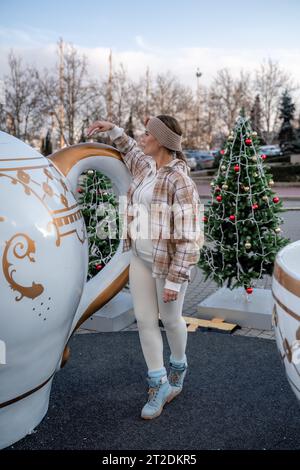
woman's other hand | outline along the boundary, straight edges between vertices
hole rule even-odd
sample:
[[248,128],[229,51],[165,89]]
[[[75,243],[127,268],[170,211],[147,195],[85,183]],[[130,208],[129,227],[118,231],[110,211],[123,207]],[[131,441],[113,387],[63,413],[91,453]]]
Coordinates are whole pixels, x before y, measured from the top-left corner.
[[112,129],[112,128],[116,126],[112,123],[108,121],[96,121],[88,128],[87,133],[87,137],[90,137],[94,134],[98,132],[106,132]]
[[168,289],[165,288],[164,291],[163,296],[163,300],[164,302],[175,301],[177,299],[178,293],[179,292]]

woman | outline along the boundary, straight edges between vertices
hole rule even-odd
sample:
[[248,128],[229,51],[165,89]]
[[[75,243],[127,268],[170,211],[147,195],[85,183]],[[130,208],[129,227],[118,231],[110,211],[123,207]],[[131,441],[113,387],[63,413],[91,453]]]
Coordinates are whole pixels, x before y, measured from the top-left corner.
[[[107,121],[96,121],[88,130],[88,136],[92,136],[95,132],[107,132],[122,156],[124,162],[132,175],[133,181],[127,193],[128,200],[132,207],[138,205],[139,210],[138,215],[139,233],[134,235],[131,223],[131,232],[124,241],[125,250],[133,249],[129,271],[129,282],[142,350],[148,369],[147,379],[149,384],[148,400],[141,412],[141,417],[145,419],[153,419],[161,414],[164,404],[170,401],[181,392],[187,369],[186,347],[187,339],[187,331],[186,324],[182,316],[182,308],[185,294],[190,277],[190,268],[198,262],[204,234],[200,231],[199,216],[200,201],[196,186],[189,174],[189,169],[181,148],[182,131],[176,119],[170,116],[161,115],[147,120],[146,129],[141,141],[143,152],[137,145],[136,141],[125,134],[122,129]],[[158,321],[160,317],[163,322],[171,352],[170,359],[170,372],[168,378],[163,360],[163,343]],[[171,215],[168,209],[172,207]]]

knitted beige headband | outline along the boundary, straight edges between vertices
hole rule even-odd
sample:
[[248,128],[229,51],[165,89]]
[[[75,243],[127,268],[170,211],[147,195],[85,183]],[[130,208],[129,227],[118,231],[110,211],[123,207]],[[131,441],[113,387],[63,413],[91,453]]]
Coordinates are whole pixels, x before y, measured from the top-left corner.
[[149,132],[152,135],[156,138],[159,143],[168,149],[175,151],[182,151],[181,142],[182,137],[174,132],[157,117],[151,117],[146,124],[146,128]]

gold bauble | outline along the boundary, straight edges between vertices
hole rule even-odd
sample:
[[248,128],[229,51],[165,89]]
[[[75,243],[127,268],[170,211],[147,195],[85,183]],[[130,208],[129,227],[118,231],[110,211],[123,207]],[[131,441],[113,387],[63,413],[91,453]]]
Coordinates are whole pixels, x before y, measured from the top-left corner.
[[226,170],[226,166],[224,165],[222,165],[221,168],[222,171],[225,171]]
[[248,249],[250,249],[252,245],[251,244],[250,242],[246,242],[245,244],[245,248]]
[[274,185],[274,181],[272,180],[269,181],[269,186],[273,186]]
[[256,162],[257,161],[257,157],[255,156],[253,156],[252,159],[252,161]]
[[273,230],[277,233],[280,233],[281,232],[281,228],[279,227],[277,227]]
[[253,131],[252,134],[253,137],[256,137],[258,135],[256,131]]
[[223,184],[222,187],[222,189],[227,190],[228,189],[228,185],[227,184]]
[[228,137],[228,140],[231,141],[234,139],[234,136],[230,134]]
[[214,182],[212,182],[211,181],[210,186],[214,186]]
[[265,195],[265,196],[262,197],[263,200],[267,202],[269,199],[269,197]]
[[247,192],[250,190],[250,187],[246,186],[245,187],[244,185],[243,190]]
[[256,177],[258,176],[258,173],[256,171],[253,176]]

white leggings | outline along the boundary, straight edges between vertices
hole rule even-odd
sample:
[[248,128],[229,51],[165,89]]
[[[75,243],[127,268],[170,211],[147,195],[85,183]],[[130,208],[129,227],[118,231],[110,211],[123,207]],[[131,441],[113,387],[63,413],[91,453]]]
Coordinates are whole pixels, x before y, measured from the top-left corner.
[[165,328],[172,359],[178,361],[183,361],[185,357],[185,352],[187,340],[187,329],[185,321],[182,316],[182,310],[185,293],[188,285],[188,280],[181,285],[181,289],[175,301],[163,302],[163,294],[165,278],[152,278],[152,263],[137,256],[132,251],[132,256],[129,271],[129,280],[135,314],[137,322],[141,345],[145,360],[149,371],[157,370],[163,368],[163,344],[162,337],[158,322],[159,314]]

